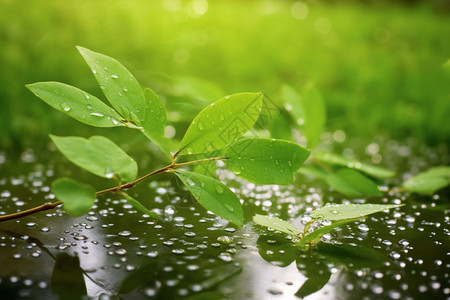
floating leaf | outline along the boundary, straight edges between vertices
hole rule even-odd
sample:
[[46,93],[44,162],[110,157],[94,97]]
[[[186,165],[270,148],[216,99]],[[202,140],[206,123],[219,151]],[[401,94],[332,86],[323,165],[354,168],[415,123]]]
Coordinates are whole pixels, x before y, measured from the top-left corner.
[[228,96],[213,103],[202,110],[194,119],[187,130],[181,142],[180,147],[179,154],[190,154],[207,153],[215,150],[222,149],[234,142],[251,128],[255,123],[259,116],[262,103],[263,93],[241,93]]
[[256,214],[253,218],[253,220],[256,224],[274,229],[287,234],[295,236],[299,235],[302,232],[294,226],[294,225],[279,218],[271,216],[268,216]]
[[340,169],[334,173],[330,174],[326,177],[327,183],[339,192],[345,195],[354,197],[369,196],[378,196],[382,195],[382,194],[375,182],[374,182],[359,172],[351,169],[344,168]]
[[238,141],[230,146],[225,152],[226,159],[225,164],[234,174],[247,180],[259,184],[279,184],[284,185],[292,183],[294,178],[294,174],[297,170],[309,156],[310,152],[296,143],[282,140],[259,138],[246,138]]
[[137,200],[127,194],[123,193],[121,194],[124,196],[128,203],[129,203],[142,212],[153,218],[158,219],[159,219],[159,215],[158,214],[154,212],[149,210],[144,206]]
[[395,175],[395,172],[379,167],[374,166],[356,161],[358,160],[349,159],[337,154],[326,152],[314,152],[314,158],[320,161],[328,164],[344,166],[348,168],[355,169],[363,172],[367,174],[376,178],[380,178],[382,179],[391,177]]
[[54,108],[81,122],[92,126],[101,127],[125,126],[122,121],[123,119],[116,111],[94,96],[75,87],[57,82],[39,82],[26,85],[27,88],[32,91],[35,95]]
[[136,178],[137,172],[137,163],[130,157],[119,147],[113,141],[101,136],[93,136],[89,139],[85,139],[80,137],[61,137],[50,135],[52,140],[60,151],[72,162],[77,165],[96,175],[106,178],[116,178],[126,182],[131,181]]
[[358,218],[342,220],[338,221],[326,226],[324,226],[313,231],[307,234],[302,238],[300,240],[297,244],[301,249],[306,250],[308,249],[310,245],[315,244],[319,241],[322,236],[326,234],[331,232],[334,229],[341,226],[345,225],[345,224],[359,220],[359,216]]
[[402,206],[404,204],[396,205],[367,204],[342,204],[340,205],[328,205],[317,209],[311,212],[311,216],[312,218],[328,220],[342,220],[358,218],[363,217],[367,215]]
[[273,234],[271,235],[260,235],[256,243],[257,248],[260,255],[264,260],[273,264],[279,267],[285,267],[289,265],[298,258],[298,248],[293,244],[291,240],[279,235]]
[[409,192],[413,192],[426,195],[432,194],[441,189],[444,188],[450,184],[450,167],[445,166],[439,167],[432,168],[424,172],[420,173],[404,182],[402,186],[405,190]]
[[107,99],[116,110],[128,121],[138,126],[141,126],[141,121],[145,119],[147,105],[140,85],[130,72],[120,63],[114,59],[105,55],[92,51],[79,46],[77,48],[91,69]]
[[297,125],[301,126],[301,130],[307,141],[308,147],[314,147],[319,143],[321,135],[325,127],[326,115],[325,105],[322,97],[318,89],[311,84],[310,84],[303,89],[301,96],[291,87],[286,85],[282,87],[282,94],[284,99],[289,105],[290,110],[288,110],[293,117]]
[[56,197],[58,199],[63,202],[63,207],[65,211],[69,214],[73,216],[79,216],[84,214],[88,212],[94,204],[95,199],[96,195],[94,188],[89,185],[81,184],[69,178],[62,178],[55,180],[52,184],[52,190]]
[[218,180],[201,174],[180,170],[176,170],[176,174],[192,194],[203,207],[221,217],[232,222],[241,227],[243,223],[243,214],[242,207],[238,198],[231,190]]

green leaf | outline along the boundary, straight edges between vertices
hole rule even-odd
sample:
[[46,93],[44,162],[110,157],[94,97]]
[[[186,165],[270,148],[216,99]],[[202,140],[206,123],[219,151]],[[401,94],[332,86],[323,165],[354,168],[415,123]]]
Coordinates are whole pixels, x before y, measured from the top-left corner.
[[366,204],[345,204],[337,205],[328,205],[317,209],[311,212],[310,216],[317,219],[332,220],[342,220],[358,218],[371,214],[398,207],[403,206],[403,204],[397,205]]
[[342,220],[338,221],[326,226],[324,226],[313,231],[307,234],[302,238],[300,240],[296,245],[300,247],[301,249],[306,250],[309,246],[318,242],[322,236],[326,234],[331,232],[334,229],[341,226],[345,225],[345,224],[359,220],[359,216],[358,218]]
[[145,118],[147,107],[146,100],[139,84],[132,74],[120,63],[116,60],[107,56],[87,49],[79,46],[77,48],[91,69],[106,97],[113,107],[128,121],[139,127]]
[[61,137],[50,135],[50,137],[57,147],[63,154],[67,158],[72,162],[77,165],[96,175],[106,178],[117,178],[124,182],[129,182],[136,178],[137,172],[137,163],[130,157],[119,147],[113,141],[101,136],[93,136],[89,139],[85,139],[80,137]]
[[445,166],[439,167],[432,168],[424,172],[420,173],[404,182],[402,186],[405,190],[409,192],[413,192],[425,195],[429,195],[434,193],[439,190],[446,187],[446,186],[450,185],[450,167]]
[[299,235],[302,232],[291,223],[287,222],[279,218],[271,216],[268,216],[256,214],[253,218],[253,220],[256,224],[277,230],[284,233],[295,236]]
[[288,110],[296,122],[301,128],[302,133],[306,137],[308,146],[312,148],[318,144],[320,140],[320,136],[324,130],[326,119],[326,111],[323,99],[317,88],[313,85],[309,83],[302,91],[301,96],[291,87],[286,85],[282,87],[282,94],[284,99],[287,103],[290,110]]
[[170,156],[170,152],[176,150],[178,146],[174,141],[165,137],[165,130],[167,119],[166,111],[164,106],[158,95],[154,93],[151,89],[146,89],[144,93],[147,104],[146,113],[141,125],[143,129],[143,133],[156,144],[160,147],[161,150]]
[[380,178],[382,179],[391,177],[395,175],[395,172],[382,168],[363,163],[353,159],[349,159],[337,154],[326,152],[314,152],[314,158],[320,161],[328,164],[335,165],[345,166],[345,167],[358,170],[376,178]]
[[353,197],[370,196],[378,196],[382,195],[381,191],[378,188],[377,184],[359,172],[355,170],[344,168],[337,170],[337,172],[330,174],[326,177],[327,183],[339,192],[345,195]]
[[92,126],[101,127],[105,127],[124,126],[122,117],[110,107],[94,96],[75,87],[57,82],[40,82],[26,85],[26,87],[45,102],[54,108],[81,122]]
[[182,140],[180,146],[179,154],[194,154],[205,153],[224,148],[234,142],[251,128],[255,123],[259,116],[262,103],[263,93],[241,93],[225,97],[209,105],[200,112],[191,123]]
[[154,212],[149,210],[144,206],[137,200],[127,194],[123,193],[121,194],[124,196],[128,203],[129,203],[139,210],[145,214],[146,214],[153,218],[158,219],[160,218],[158,214]]
[[238,141],[227,148],[224,154],[226,158],[224,161],[227,167],[236,175],[249,181],[259,184],[277,184],[286,185],[292,183],[294,178],[294,174],[297,170],[309,156],[310,152],[296,143],[283,140],[260,138],[245,138]]
[[56,180],[52,184],[52,190],[56,197],[58,199],[63,202],[63,207],[65,211],[69,214],[73,216],[79,216],[84,214],[88,212],[94,204],[96,193],[93,187],[89,185],[81,184],[69,178],[61,178]]
[[241,227],[243,223],[243,212],[242,207],[238,198],[229,188],[219,181],[204,175],[182,170],[177,170],[175,173],[192,194],[203,207],[221,217]]

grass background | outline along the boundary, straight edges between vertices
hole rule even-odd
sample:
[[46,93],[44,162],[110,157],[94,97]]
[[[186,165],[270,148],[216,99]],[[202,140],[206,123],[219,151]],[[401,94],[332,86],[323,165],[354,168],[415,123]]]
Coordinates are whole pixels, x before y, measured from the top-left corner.
[[[262,90],[276,100],[284,83],[299,87],[312,80],[323,93],[327,106],[327,127],[330,131],[342,129],[349,135],[369,140],[378,134],[401,140],[412,136],[429,145],[448,144],[450,140],[450,69],[443,66],[450,57],[450,30],[449,13],[436,7],[436,1],[424,1],[409,5],[395,3],[366,5],[358,2],[284,1],[208,1],[203,0],[125,1],[42,1],[32,0],[26,1],[0,0],[0,149],[20,149],[45,146],[47,133],[88,136],[98,132],[108,135],[119,129],[95,129],[77,122],[50,108],[25,88],[24,84],[40,81],[59,81],[74,85],[101,97],[101,92],[87,66],[74,47],[80,45],[116,58],[124,64],[144,86],[152,88],[163,97],[175,119],[180,99],[200,99],[212,101],[230,93]],[[191,110],[198,111],[203,107],[196,103]]]

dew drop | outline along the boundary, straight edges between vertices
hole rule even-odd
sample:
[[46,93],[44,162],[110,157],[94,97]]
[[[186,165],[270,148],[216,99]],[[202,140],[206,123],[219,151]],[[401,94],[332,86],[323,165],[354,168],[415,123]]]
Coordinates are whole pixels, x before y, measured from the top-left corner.
[[185,253],[185,250],[183,249],[174,249],[173,248],[172,253],[177,255],[181,255]]
[[131,232],[129,231],[122,231],[118,233],[118,235],[123,237],[127,237],[131,235]]
[[87,104],[87,109],[92,109],[93,108],[91,104]]
[[64,103],[61,104],[62,109],[66,112],[69,112],[72,108],[70,105],[64,102]]
[[204,126],[202,122],[198,122],[197,125],[197,126],[200,131],[204,130]]
[[331,214],[337,215],[342,214],[342,213],[334,209],[329,211]]
[[96,112],[92,112],[94,113],[90,113],[90,115],[100,117],[104,117],[104,115],[100,113]]
[[230,205],[225,203],[224,205],[228,211],[229,210],[230,212],[234,212],[234,208]]
[[218,194],[223,194],[224,192],[224,188],[222,186],[218,185],[217,186],[216,184],[215,189]]
[[119,77],[117,74],[113,74],[112,76],[111,74],[111,78],[116,79],[120,78]]
[[84,93],[84,95],[86,99],[90,99],[90,95],[86,93]]

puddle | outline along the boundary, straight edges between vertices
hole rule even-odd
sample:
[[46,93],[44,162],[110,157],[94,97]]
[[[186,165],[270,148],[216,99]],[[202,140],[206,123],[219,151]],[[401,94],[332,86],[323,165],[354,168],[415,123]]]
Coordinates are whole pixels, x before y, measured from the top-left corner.
[[[244,201],[246,225],[240,229],[203,210],[177,181],[162,177],[161,181],[146,182],[132,189],[132,197],[143,200],[165,218],[164,222],[156,222],[137,211],[123,199],[114,195],[102,195],[90,213],[75,219],[58,210],[43,212],[17,220],[0,223],[0,293],[4,299],[78,299],[83,296],[102,299],[134,298],[139,299],[169,299],[205,296],[209,299],[297,299],[302,296],[308,299],[415,299],[431,297],[442,299],[450,298],[449,222],[448,189],[429,197],[390,193],[382,198],[346,200],[319,182],[309,182],[298,179],[294,186],[260,186],[234,181],[228,183]],[[298,226],[308,221],[304,214],[328,202],[339,203],[345,202],[364,203],[369,200],[373,203],[407,203],[403,207],[367,217],[364,222],[355,222],[326,235],[316,251],[304,253],[293,247],[287,237],[253,225],[248,222],[254,214],[278,213],[281,218],[291,220]],[[3,152],[0,162],[0,214],[26,209],[54,199],[49,187],[56,174],[60,176],[71,173],[81,181],[93,180],[90,176],[71,168],[67,162],[36,158],[32,151],[27,151],[18,165]],[[414,168],[430,162],[418,160],[411,164]],[[386,156],[387,160],[395,164],[395,160]]]

